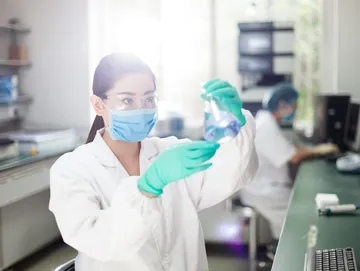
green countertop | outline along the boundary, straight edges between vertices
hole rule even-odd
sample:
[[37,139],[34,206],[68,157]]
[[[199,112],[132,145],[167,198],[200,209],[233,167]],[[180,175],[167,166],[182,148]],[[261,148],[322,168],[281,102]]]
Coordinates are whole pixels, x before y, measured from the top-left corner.
[[321,160],[316,160],[304,163],[299,170],[293,190],[293,194],[279,243],[272,270],[275,271],[303,271],[304,265],[304,258],[306,251],[306,236],[310,225],[316,225],[318,228],[318,237],[316,249],[342,248],[350,246],[354,248],[359,269],[360,263],[360,211],[358,215],[327,216],[318,216],[316,208],[315,199],[316,193],[334,193],[338,195],[341,204],[351,203],[360,204],[360,175],[346,175],[338,173],[334,164]]

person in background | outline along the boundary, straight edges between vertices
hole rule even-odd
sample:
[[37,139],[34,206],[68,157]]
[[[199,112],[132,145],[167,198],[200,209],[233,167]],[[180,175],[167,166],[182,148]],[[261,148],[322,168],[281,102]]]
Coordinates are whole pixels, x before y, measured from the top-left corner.
[[289,122],[294,118],[299,95],[297,90],[291,85],[287,83],[281,83],[276,85],[264,96],[263,103],[263,109],[258,112],[255,117],[256,127],[256,133],[255,144],[259,159],[259,168],[252,183],[240,191],[240,197],[243,203],[249,206],[253,207],[269,221],[273,237],[275,241],[268,246],[268,255],[270,259],[274,258],[275,251],[287,210],[292,187],[292,182],[289,176],[288,164],[297,164],[305,159],[337,151],[336,146],[330,145],[322,145],[312,148],[306,148],[294,146],[283,134],[279,124],[283,121]]
[[146,138],[157,121],[157,99],[155,77],[150,68],[135,56],[126,54],[110,54],[101,60],[95,71],[91,103],[97,115],[92,127],[86,144],[63,156],[51,167],[50,184],[51,193],[49,209],[53,212],[64,241],[78,251],[75,270],[80,271],[147,271],[170,270],[199,271],[208,270],[204,240],[197,212],[221,202],[250,182],[258,169],[258,161],[254,145],[255,123],[250,113],[242,108],[242,103],[235,88],[226,82],[219,80],[212,80],[204,85],[205,91],[231,105],[230,111],[240,120],[247,120],[237,137],[222,145],[204,141],[179,140],[175,137],[163,138]]

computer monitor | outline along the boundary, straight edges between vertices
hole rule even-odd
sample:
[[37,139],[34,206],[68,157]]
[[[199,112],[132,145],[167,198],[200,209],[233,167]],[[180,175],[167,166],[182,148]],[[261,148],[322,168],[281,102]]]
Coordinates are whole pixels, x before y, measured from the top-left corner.
[[346,126],[346,130],[345,141],[348,147],[352,150],[356,151],[360,151],[360,102],[351,102],[350,106],[349,107],[347,121]]
[[346,148],[345,137],[346,123],[350,101],[350,95],[342,94],[328,94],[322,93],[316,95],[315,103],[314,122],[314,128],[312,138],[311,140],[315,143],[323,143],[330,142],[336,144],[341,148]]
[[255,116],[257,112],[261,109],[262,109],[262,102],[260,101],[243,101],[243,103],[242,107],[247,110],[251,112],[253,116]]

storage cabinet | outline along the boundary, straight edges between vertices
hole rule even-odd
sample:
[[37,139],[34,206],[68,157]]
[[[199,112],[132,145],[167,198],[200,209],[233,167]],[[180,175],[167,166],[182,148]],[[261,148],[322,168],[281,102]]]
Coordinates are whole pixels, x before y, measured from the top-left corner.
[[52,214],[48,209],[49,197],[49,171],[56,158],[51,158],[42,161],[0,172],[0,271],[12,265],[59,238],[60,234],[54,218]]

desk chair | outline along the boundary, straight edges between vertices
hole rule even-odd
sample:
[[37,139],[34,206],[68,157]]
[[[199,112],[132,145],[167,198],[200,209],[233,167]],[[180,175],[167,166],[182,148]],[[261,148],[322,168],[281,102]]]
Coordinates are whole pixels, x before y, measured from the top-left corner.
[[226,202],[226,208],[230,211],[231,211],[237,208],[241,208],[244,217],[248,219],[249,233],[249,260],[256,260],[257,257],[258,239],[259,234],[258,229],[258,215],[256,211],[252,208],[247,206],[242,203],[240,198],[238,197],[231,197],[233,198],[229,198]]
[[256,267],[260,267],[269,268],[273,264],[269,261],[259,261],[257,256],[257,252],[259,243],[259,220],[260,216],[254,208],[244,205],[241,200],[240,197],[236,196],[231,198],[227,200],[227,209],[232,210],[237,208],[241,208],[244,216],[248,219],[249,233],[249,261],[252,263],[251,270],[257,270]]
[[75,259],[73,259],[65,263],[60,266],[59,266],[53,271],[75,271]]

